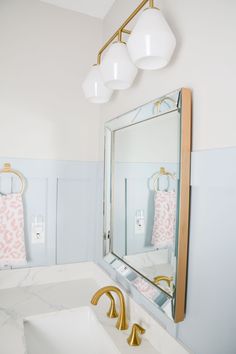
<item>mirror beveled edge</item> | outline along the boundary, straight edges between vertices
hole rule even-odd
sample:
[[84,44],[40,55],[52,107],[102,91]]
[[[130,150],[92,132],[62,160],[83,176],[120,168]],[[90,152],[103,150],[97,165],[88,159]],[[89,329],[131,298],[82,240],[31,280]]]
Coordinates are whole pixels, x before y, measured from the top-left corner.
[[[103,255],[106,262],[121,275],[132,285],[130,279],[134,276],[141,278],[152,288],[156,289],[157,295],[156,301],[143,294],[141,294],[156,305],[164,312],[164,305],[162,309],[162,304],[169,303],[171,310],[171,316],[166,312],[167,316],[174,320],[175,323],[183,321],[185,317],[186,303],[187,277],[188,254],[189,232],[189,217],[190,195],[190,170],[191,148],[192,110],[192,96],[190,88],[182,88],[171,93],[156,99],[135,109],[105,123],[104,148],[104,174],[103,215],[104,219],[103,224]],[[111,198],[111,177],[112,141],[112,134],[116,130],[133,124],[126,124],[121,120],[131,113],[139,110],[151,103],[160,102],[166,97],[177,97],[175,109],[181,101],[181,116],[180,173],[179,210],[178,243],[178,253],[176,271],[176,282],[175,293],[173,298],[159,287],[146,278],[117,255],[112,252],[112,240],[110,235],[111,209],[112,211]],[[173,106],[166,110],[141,120],[142,121],[173,111]],[[166,298],[163,302],[163,294]],[[157,300],[161,296],[161,302]]]

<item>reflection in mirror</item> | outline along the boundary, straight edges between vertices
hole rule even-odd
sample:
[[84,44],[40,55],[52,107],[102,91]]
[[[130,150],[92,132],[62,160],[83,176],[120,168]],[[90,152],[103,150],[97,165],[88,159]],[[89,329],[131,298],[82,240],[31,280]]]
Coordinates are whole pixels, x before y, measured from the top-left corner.
[[188,244],[189,210],[190,156],[191,142],[191,94],[189,89],[181,89],[137,108],[105,124],[104,225],[104,254],[106,262],[134,286],[144,296],[157,305],[165,313],[176,322],[183,321],[185,312]]
[[180,141],[180,113],[176,110],[167,114],[120,129],[114,132],[113,171],[113,226],[112,230],[113,240],[113,252],[144,276],[172,295],[174,287],[176,263],[176,214],[178,210],[179,151]]

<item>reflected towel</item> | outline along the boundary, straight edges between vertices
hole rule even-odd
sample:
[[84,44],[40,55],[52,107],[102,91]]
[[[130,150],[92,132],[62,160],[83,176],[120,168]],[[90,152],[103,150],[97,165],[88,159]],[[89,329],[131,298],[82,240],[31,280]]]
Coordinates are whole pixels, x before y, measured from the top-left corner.
[[152,244],[157,248],[164,248],[172,246],[174,241],[176,224],[176,191],[158,191],[155,193],[154,208],[155,209],[154,216],[154,221],[152,237]]
[[0,265],[11,265],[26,264],[26,257],[24,237],[24,224],[23,205],[22,198],[21,194],[15,193],[17,194],[0,195]]
[[139,277],[137,277],[132,283],[143,295],[151,300],[153,300],[157,297],[158,293],[158,292],[157,288],[153,286],[143,279]]

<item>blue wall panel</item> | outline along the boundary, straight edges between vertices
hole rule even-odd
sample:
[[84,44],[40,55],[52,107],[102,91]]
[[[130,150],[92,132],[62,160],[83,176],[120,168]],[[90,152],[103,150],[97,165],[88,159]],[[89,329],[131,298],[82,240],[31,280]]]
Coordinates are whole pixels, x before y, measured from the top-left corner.
[[[98,197],[97,194],[97,181],[98,167],[99,163],[93,162],[42,160],[0,158],[0,167],[5,162],[10,162],[13,168],[19,170],[26,178],[26,188],[23,196],[25,213],[25,237],[27,253],[27,266],[34,266],[78,262],[92,260],[95,252],[94,246],[96,229],[96,216],[97,210],[96,205]],[[32,243],[32,220],[35,216],[39,216],[43,218],[45,225],[45,243]],[[0,176],[0,191],[7,193],[19,191],[19,183],[17,179],[8,174]]]

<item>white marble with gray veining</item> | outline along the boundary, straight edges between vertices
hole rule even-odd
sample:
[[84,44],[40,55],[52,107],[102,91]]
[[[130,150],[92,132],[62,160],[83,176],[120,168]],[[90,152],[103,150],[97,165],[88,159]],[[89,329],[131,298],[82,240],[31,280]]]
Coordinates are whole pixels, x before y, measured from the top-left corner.
[[[97,317],[120,351],[125,354],[131,353],[160,354],[184,354],[188,353],[176,340],[169,335],[162,326],[153,319],[138,305],[129,297],[125,294],[126,298],[127,308],[130,319],[130,328],[126,331],[118,331],[115,327],[115,319],[107,319],[106,314],[108,304],[108,300],[105,296],[101,298],[99,305],[95,307],[90,304],[90,299],[93,294],[99,287],[115,283],[97,265],[91,262],[70,265],[14,270],[0,271],[0,354],[27,354],[24,335],[23,321],[26,317],[84,306],[91,306],[94,310]],[[144,335],[142,344],[139,348],[128,347],[126,340],[133,322],[137,322],[146,328],[146,334]]]

